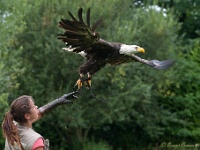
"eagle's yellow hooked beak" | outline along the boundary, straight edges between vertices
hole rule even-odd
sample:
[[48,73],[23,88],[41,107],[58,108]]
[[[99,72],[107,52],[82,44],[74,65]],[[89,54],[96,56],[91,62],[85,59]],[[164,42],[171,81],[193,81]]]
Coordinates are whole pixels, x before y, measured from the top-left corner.
[[139,47],[137,50],[139,52],[145,53],[145,52],[144,48]]

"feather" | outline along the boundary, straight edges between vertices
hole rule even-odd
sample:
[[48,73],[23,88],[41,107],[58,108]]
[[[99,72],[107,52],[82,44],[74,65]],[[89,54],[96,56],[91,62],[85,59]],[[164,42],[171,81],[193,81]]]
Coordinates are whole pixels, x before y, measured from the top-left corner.
[[[70,28],[72,29],[70,30],[79,30],[81,27],[80,23],[76,22],[72,22],[72,21],[66,19],[65,22],[62,23],[65,23],[66,26]],[[68,29],[67,27],[66,29]]]
[[96,21],[92,27],[92,31],[96,31],[95,30],[99,25],[103,23],[103,20],[102,19],[98,19],[100,20]]
[[87,35],[85,34],[80,34],[80,33],[68,30],[66,30],[64,34],[65,35],[69,38],[76,39],[80,39],[85,37]]
[[90,27],[90,7],[87,12],[86,21],[87,22],[87,26]]
[[68,11],[68,13],[70,16],[72,20],[76,22],[78,20],[71,14],[72,13]]
[[161,61],[155,60],[148,60],[142,59],[139,57],[133,54],[130,56],[135,59],[133,60],[140,62],[144,64],[148,64],[147,65],[152,67],[156,69],[160,69],[159,70],[170,68],[169,67],[174,64],[174,60],[165,60]]
[[83,18],[82,17],[82,13],[83,9],[81,7],[78,11],[78,13],[79,21],[84,24]]

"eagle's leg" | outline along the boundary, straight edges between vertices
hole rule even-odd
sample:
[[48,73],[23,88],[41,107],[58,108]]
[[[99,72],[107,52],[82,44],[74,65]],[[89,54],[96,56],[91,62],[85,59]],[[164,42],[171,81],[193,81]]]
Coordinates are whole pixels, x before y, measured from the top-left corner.
[[91,86],[91,79],[92,75],[91,77],[90,73],[87,73],[88,77],[87,75],[87,79],[86,77],[85,79],[83,74],[80,74],[80,76],[78,80],[77,79],[76,83],[73,88],[74,90],[75,92],[76,90],[76,86],[78,91],[79,90],[82,88],[83,84],[84,83],[87,88],[90,88]]
[[91,79],[92,77],[88,71],[87,76],[88,74],[88,78],[84,80],[85,86],[89,88],[90,86],[91,88]]
[[79,90],[82,88],[83,80],[83,76],[85,75],[81,74],[80,75],[80,76],[78,80],[77,79],[76,83],[73,88],[75,91],[76,86],[78,91]]

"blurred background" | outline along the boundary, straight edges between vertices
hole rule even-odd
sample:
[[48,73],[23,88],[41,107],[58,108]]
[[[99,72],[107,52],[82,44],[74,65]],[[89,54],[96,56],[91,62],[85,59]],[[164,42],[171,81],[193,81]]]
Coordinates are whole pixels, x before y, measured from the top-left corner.
[[[58,22],[61,18],[69,19],[68,10],[77,17],[77,11],[81,6],[84,10],[84,18],[87,8],[91,7],[91,25],[99,19],[103,19],[103,23],[96,29],[102,38],[108,41],[139,45],[145,49],[146,53],[137,55],[145,59],[176,59],[175,65],[168,69],[159,71],[139,63],[127,63],[115,67],[108,65],[93,76],[92,83],[92,90],[99,99],[106,99],[105,103],[92,98],[88,90],[84,88],[78,99],[71,105],[60,106],[47,116],[33,125],[34,130],[50,140],[50,149],[55,150],[144,150],[173,149],[184,150],[191,146],[195,149],[200,148],[200,37],[200,0],[194,0],[100,0],[40,0],[35,1],[29,0],[0,0],[0,110],[1,114],[0,121],[2,122],[5,112],[9,110],[9,105],[13,100],[22,95],[31,95],[39,107],[71,91],[78,77],[77,67],[84,62],[83,57],[61,50],[66,45],[57,39],[57,33],[64,33],[58,26]],[[5,140],[1,133],[0,138],[0,149],[3,149]]]

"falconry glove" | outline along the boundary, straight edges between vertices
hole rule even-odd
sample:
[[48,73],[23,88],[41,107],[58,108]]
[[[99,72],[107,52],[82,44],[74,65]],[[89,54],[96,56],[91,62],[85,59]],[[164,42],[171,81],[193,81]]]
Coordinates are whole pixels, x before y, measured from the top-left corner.
[[50,112],[55,108],[60,105],[64,104],[68,104],[73,103],[73,99],[78,98],[75,94],[78,92],[70,92],[72,93],[65,94],[61,97],[55,100],[54,100],[51,102],[43,106],[38,109],[40,112],[42,117],[49,113]]

